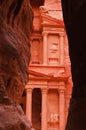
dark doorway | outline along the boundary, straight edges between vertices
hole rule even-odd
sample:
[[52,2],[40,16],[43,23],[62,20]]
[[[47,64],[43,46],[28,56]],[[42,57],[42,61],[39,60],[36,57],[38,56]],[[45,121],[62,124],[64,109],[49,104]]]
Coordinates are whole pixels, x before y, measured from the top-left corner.
[[33,91],[32,96],[32,122],[33,128],[35,128],[37,130],[41,130],[41,98],[42,100],[41,90],[39,88],[35,88]]

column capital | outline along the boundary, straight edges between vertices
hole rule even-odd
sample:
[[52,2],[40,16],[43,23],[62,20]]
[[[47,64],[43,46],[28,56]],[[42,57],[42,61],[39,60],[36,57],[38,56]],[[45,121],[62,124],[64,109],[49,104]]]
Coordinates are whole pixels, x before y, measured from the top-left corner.
[[65,34],[63,33],[59,33],[60,38],[61,37],[64,37]]
[[42,94],[47,94],[47,88],[42,88],[41,91],[42,89]]
[[59,94],[64,94],[65,90],[63,89],[59,89]]
[[48,32],[44,32],[46,31],[42,32],[43,37],[44,36],[47,36],[48,34]]
[[28,88],[27,87],[26,92],[31,93],[32,93],[33,88]]

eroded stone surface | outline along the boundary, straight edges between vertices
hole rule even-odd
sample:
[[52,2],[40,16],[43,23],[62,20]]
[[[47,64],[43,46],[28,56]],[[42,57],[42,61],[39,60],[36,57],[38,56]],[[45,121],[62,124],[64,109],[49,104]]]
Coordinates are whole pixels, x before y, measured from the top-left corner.
[[32,129],[32,126],[29,121],[28,122],[20,106],[12,105],[8,106],[10,105],[2,105],[4,106],[0,105],[0,130],[28,130]]
[[15,107],[14,104],[14,103],[18,104],[26,83],[27,83],[28,79],[28,66],[30,58],[30,43],[29,39],[32,26],[33,13],[32,12],[29,2],[26,0],[1,0],[0,3],[0,130],[23,130],[26,128],[30,128],[28,122],[26,126],[26,123],[24,122],[27,122],[25,116],[23,115],[22,114],[22,110],[18,110],[16,105]]

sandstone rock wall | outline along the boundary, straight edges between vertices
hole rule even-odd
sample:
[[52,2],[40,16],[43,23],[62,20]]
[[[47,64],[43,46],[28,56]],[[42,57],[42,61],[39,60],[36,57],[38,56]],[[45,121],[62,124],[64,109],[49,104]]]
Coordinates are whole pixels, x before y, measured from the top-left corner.
[[[16,102],[17,100],[17,96],[19,95],[20,96],[21,94],[25,84],[27,83],[28,77],[28,67],[30,56],[30,42],[29,44],[30,33],[32,26],[32,20],[33,16],[31,8],[28,1],[26,0],[3,0],[5,1],[0,1],[0,81],[1,81],[0,83],[3,87],[6,91],[7,90],[9,96]],[[11,92],[10,94],[10,90],[12,90]],[[16,96],[16,100],[15,98]],[[19,94],[20,93],[20,95]]]
[[[28,0],[0,0],[0,130],[26,130],[27,127],[27,130],[31,127],[31,124],[30,126],[26,120],[25,122],[26,119],[22,111],[17,104],[19,104],[18,103],[20,99],[26,83],[27,83],[28,79],[28,68],[30,57],[30,34],[32,27],[33,14]],[[27,125],[26,126],[26,121],[27,123]],[[14,104],[15,102],[15,106]]]

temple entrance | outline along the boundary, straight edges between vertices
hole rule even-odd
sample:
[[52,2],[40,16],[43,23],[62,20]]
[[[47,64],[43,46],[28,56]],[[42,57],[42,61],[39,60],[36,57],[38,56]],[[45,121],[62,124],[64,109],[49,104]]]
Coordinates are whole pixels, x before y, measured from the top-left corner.
[[41,90],[39,88],[35,88],[32,93],[32,122],[33,128],[35,128],[37,130],[41,130],[41,107],[42,97]]

